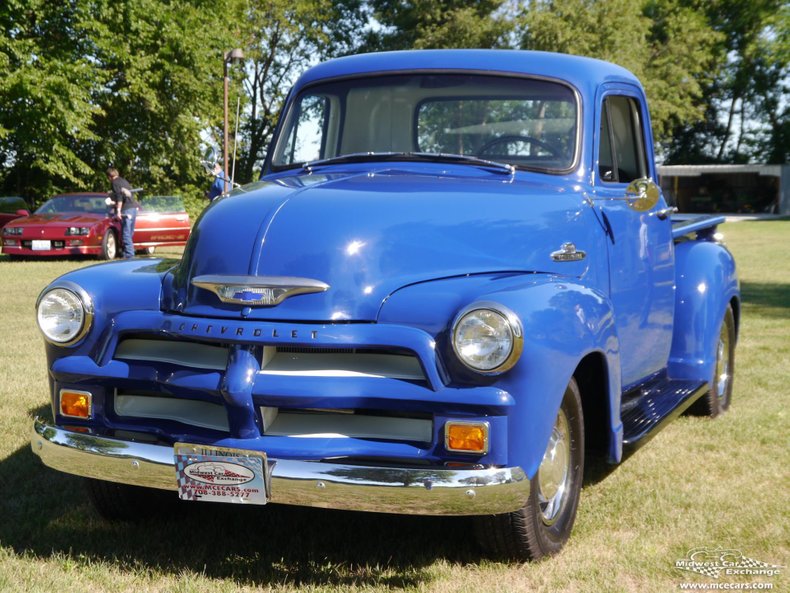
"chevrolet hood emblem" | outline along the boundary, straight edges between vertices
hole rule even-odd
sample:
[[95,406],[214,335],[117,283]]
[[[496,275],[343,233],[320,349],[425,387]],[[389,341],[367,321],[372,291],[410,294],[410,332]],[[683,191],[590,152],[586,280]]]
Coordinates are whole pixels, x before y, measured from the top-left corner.
[[217,295],[222,302],[227,303],[251,306],[272,306],[277,305],[287,298],[300,294],[324,292],[329,288],[328,284],[314,279],[282,276],[236,276],[205,275],[192,278],[192,284],[196,287],[211,291]]

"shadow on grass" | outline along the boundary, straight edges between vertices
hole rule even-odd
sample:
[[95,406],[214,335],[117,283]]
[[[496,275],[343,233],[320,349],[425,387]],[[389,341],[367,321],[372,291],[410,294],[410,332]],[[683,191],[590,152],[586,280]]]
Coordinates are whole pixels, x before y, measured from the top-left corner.
[[[272,505],[254,506],[180,502],[175,495],[158,516],[135,523],[109,522],[100,518],[90,505],[82,479],[45,467],[26,445],[0,461],[0,481],[5,493],[0,499],[0,544],[18,553],[43,558],[64,556],[79,564],[110,563],[122,571],[130,569],[179,576],[193,574],[218,579],[231,579],[241,585],[349,586],[415,587],[431,579],[427,567],[440,558],[452,563],[478,562],[481,556],[470,537],[471,522],[467,519],[384,515]],[[45,412],[44,407],[30,414]]]
[[742,282],[741,287],[741,292],[743,307],[760,309],[761,314],[772,316],[786,317],[790,315],[790,284]]

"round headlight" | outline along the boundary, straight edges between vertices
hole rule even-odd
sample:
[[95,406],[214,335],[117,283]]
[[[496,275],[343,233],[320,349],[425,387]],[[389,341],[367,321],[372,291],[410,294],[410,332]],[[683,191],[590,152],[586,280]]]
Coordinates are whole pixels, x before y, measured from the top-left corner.
[[69,345],[83,337],[90,327],[92,319],[92,313],[89,307],[76,291],[60,287],[51,289],[40,297],[37,307],[37,319],[39,327],[47,340],[57,345]]
[[463,364],[475,371],[485,374],[498,374],[509,370],[517,361],[522,351],[523,341],[521,325],[516,315],[503,306],[491,303],[476,303],[465,309],[458,315],[453,327],[453,347],[456,354]]

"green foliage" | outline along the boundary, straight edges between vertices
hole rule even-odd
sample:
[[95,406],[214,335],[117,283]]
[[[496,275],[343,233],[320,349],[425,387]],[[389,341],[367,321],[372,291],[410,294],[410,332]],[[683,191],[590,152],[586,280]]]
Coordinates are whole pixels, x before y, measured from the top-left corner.
[[[86,156],[97,162],[112,162],[136,185],[153,186],[158,193],[174,191],[186,183],[196,183],[204,174],[198,160],[200,133],[209,118],[217,113],[221,105],[222,50],[231,40],[226,28],[218,26],[214,14],[205,10],[202,2],[184,0],[166,4],[155,0],[129,0],[123,3],[107,2],[100,9],[95,29],[97,44],[97,59],[109,79],[97,92],[96,98],[104,107],[105,116],[96,119],[95,126],[100,140],[88,149]],[[103,171],[99,168],[95,181],[100,183]]]
[[92,98],[91,86],[103,84],[105,76],[86,55],[87,45],[84,41],[87,30],[86,12],[75,8],[72,4],[50,3],[45,0],[10,0],[0,7],[0,127],[0,176],[8,176],[6,187],[10,185],[14,193],[32,194],[49,192],[63,182],[83,189],[82,181],[92,168],[81,159],[75,150],[77,146],[97,139],[90,122],[103,111]]
[[221,111],[222,50],[234,42],[234,29],[217,23],[217,14],[225,13],[226,0],[209,3],[202,0],[75,0],[60,2],[11,0],[0,7],[0,64],[6,64],[0,75],[0,181],[5,190],[40,199],[54,192],[75,189],[103,189],[106,185],[104,170],[112,163],[135,185],[157,193],[183,192],[186,187],[209,184],[198,159],[201,132]]
[[416,0],[412,2],[401,2],[397,0],[371,0],[369,3],[373,11],[373,15],[381,27],[377,30],[369,32],[366,47],[370,50],[424,49],[447,48],[487,48],[504,46],[511,24],[504,13],[497,12],[503,6],[504,0]]
[[704,16],[691,8],[682,6],[678,0],[612,0],[605,2],[590,0],[550,0],[528,2],[520,19],[522,48],[555,51],[599,58],[616,63],[630,70],[640,78],[648,95],[654,132],[657,142],[667,141],[673,128],[682,122],[699,121],[704,117],[701,85],[709,81],[715,57],[713,51],[720,36],[708,26]]
[[771,163],[787,163],[790,156],[790,40],[790,5],[780,0],[754,0],[747,2],[736,0],[718,0],[710,2],[700,2],[698,10],[705,15],[711,27],[721,35],[717,50],[717,69],[715,78],[703,86],[703,102],[707,110],[704,124],[677,126],[669,150],[669,161],[674,162],[736,162],[759,161]]
[[236,177],[241,183],[253,180],[255,170],[263,159],[286,94],[298,75],[317,61],[351,52],[367,19],[367,15],[361,0],[271,0],[265,3],[242,3],[237,7],[240,11],[236,19],[242,29],[247,62],[247,78],[245,82],[245,91],[248,114],[241,126],[242,146]]

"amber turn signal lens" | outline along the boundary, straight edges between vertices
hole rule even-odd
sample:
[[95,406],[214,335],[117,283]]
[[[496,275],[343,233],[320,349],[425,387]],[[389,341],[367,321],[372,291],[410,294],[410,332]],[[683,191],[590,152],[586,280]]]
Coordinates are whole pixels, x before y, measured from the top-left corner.
[[483,454],[488,453],[488,423],[448,422],[445,427],[445,444],[448,451]]
[[72,417],[87,419],[91,417],[92,407],[92,398],[91,393],[82,391],[66,390],[61,390],[60,395],[60,411],[62,415]]

